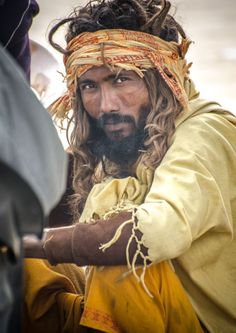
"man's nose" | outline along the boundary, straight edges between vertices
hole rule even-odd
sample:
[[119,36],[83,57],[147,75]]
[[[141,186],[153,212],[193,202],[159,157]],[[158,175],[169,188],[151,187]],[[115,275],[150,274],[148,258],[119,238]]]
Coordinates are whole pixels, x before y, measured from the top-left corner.
[[103,114],[113,112],[118,112],[119,110],[119,100],[114,88],[108,85],[104,85],[106,86],[101,87],[100,100],[100,110],[101,114]]

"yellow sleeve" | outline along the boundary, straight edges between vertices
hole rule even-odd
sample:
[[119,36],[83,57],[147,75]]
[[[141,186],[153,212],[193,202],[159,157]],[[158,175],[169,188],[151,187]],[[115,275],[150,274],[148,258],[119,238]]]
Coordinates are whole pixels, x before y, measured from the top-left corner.
[[[217,235],[217,249],[221,252],[221,246],[224,247],[224,242],[229,242],[232,238],[233,227],[232,214],[232,202],[236,195],[232,181],[235,177],[236,163],[236,143],[235,139],[236,131],[236,124],[232,122],[223,116],[209,113],[194,117],[181,124],[176,131],[173,142],[160,165],[155,172],[151,188],[143,203],[137,208],[138,225],[143,234],[143,244],[147,247],[151,261],[159,262],[177,257],[187,251],[194,242],[197,250],[194,254],[200,262],[207,254],[209,258],[208,248],[203,245],[204,237],[210,237],[208,245],[213,242],[214,234]],[[212,255],[218,256],[217,251],[212,251]],[[202,246],[197,247],[201,242]]]
[[[80,319],[82,312],[84,298],[82,294],[78,294],[74,285],[70,277],[60,273],[58,267],[56,272],[46,261],[39,259],[25,259],[24,272],[24,285],[25,291],[24,300],[24,332],[26,333],[35,332],[33,333],[42,332],[46,333],[52,332],[56,333],[63,332],[83,332],[83,329],[79,325]],[[83,274],[79,267],[77,271],[74,276]],[[76,270],[76,265],[73,270]]]

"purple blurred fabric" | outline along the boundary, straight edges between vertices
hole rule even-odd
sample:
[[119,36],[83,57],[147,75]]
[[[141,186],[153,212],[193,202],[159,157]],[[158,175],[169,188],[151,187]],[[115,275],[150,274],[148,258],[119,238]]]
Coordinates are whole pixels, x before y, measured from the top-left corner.
[[[33,17],[37,15],[39,11],[39,6],[35,0],[0,0],[0,41],[2,45],[13,57],[18,63],[21,67],[25,73],[28,80],[30,80],[30,50],[28,32],[31,26],[33,19]],[[15,29],[16,30],[12,38],[11,37]],[[18,24],[20,26],[17,28]],[[25,13],[23,17],[24,11]]]

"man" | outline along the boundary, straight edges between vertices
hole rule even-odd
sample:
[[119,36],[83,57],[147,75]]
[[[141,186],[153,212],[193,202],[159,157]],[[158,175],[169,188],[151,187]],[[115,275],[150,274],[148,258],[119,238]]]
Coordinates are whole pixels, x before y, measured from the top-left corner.
[[[189,68],[185,59],[189,42],[179,24],[169,15],[170,3],[165,1],[119,1],[112,0],[89,4],[73,15],[57,24],[50,34],[50,41],[55,48],[64,53],[68,93],[51,106],[52,113],[60,119],[65,119],[73,107],[73,114],[69,124],[74,124],[70,142],[70,148],[74,158],[74,194],[72,203],[76,223],[70,227],[47,230],[41,243],[25,243],[26,255],[30,257],[47,258],[52,265],[62,262],[72,262],[82,266],[91,266],[87,280],[83,314],[79,321],[80,325],[107,332],[201,332],[200,328],[177,279],[178,276],[204,329],[210,332],[234,332],[236,327],[235,278],[235,241],[236,187],[234,173],[236,165],[236,118],[221,108],[217,103],[201,100],[188,76]],[[53,41],[53,35],[60,26],[70,22],[66,37],[67,45],[66,51]],[[41,310],[43,294],[39,298],[34,290],[34,302]],[[33,277],[32,271],[26,267],[26,274],[29,279]],[[74,320],[67,307],[67,322]],[[41,319],[35,307],[33,319]],[[171,258],[176,274],[172,271]],[[60,310],[62,304],[56,300]]]

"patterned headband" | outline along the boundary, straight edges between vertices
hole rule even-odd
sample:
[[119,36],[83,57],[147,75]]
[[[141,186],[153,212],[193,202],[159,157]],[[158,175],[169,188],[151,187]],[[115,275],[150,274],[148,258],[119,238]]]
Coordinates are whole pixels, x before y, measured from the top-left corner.
[[187,78],[189,67],[184,57],[191,42],[187,39],[183,39],[180,44],[173,42],[167,42],[155,36],[146,33],[120,29],[111,29],[92,32],[82,33],[70,41],[67,46],[69,54],[64,57],[64,62],[66,70],[66,78],[68,90],[65,95],[56,100],[49,108],[51,114],[62,120],[67,118],[68,113],[72,107],[77,88],[77,78],[84,74],[88,70],[95,66],[108,65],[111,69],[118,68],[126,70],[133,70],[142,78],[146,69],[152,68],[156,68],[175,96],[184,107],[187,104],[188,100],[184,87],[185,78]]

